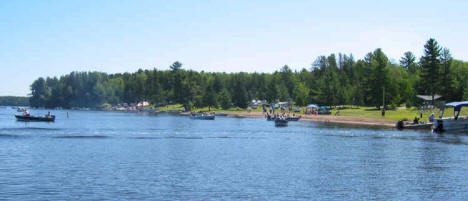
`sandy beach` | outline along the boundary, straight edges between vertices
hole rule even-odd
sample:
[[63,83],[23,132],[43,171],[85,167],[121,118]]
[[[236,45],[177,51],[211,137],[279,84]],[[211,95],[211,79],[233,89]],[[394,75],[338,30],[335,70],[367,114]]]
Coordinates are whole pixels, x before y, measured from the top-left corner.
[[[361,117],[345,116],[323,115],[307,115],[301,114],[301,120],[306,121],[324,122],[335,123],[351,124],[356,125],[376,126],[391,127],[395,127],[395,122],[391,120],[386,119],[370,118]],[[240,117],[265,118],[265,115],[261,112],[225,112],[231,116]]]

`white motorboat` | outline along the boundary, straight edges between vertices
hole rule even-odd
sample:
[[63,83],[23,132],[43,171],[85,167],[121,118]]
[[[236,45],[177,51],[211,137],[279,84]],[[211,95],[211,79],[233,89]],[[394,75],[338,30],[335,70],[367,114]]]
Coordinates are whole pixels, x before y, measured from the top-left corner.
[[190,118],[198,120],[215,120],[215,116],[214,114],[198,113],[192,113],[190,117]]
[[[461,108],[465,106],[468,106],[468,101],[463,101],[465,102],[454,102],[445,104],[445,106],[442,111],[439,117],[439,118],[434,120],[433,129],[434,132],[468,132],[468,117],[463,117],[459,116],[460,114]],[[445,107],[454,107],[454,117],[447,118],[443,118],[444,110],[445,112]]]

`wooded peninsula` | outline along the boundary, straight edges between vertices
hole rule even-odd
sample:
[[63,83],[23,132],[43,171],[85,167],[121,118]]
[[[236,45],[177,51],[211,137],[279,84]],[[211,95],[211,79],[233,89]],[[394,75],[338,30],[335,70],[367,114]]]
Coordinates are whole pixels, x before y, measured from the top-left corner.
[[417,94],[433,95],[439,93],[444,101],[453,101],[468,100],[468,62],[457,60],[452,57],[449,49],[441,47],[435,39],[429,39],[424,46],[424,54],[418,60],[412,52],[405,52],[401,58],[398,64],[390,61],[381,49],[370,52],[363,58],[357,60],[351,55],[342,54],[325,56],[320,56],[315,60],[310,68],[304,68],[299,71],[292,71],[290,67],[286,65],[273,73],[223,73],[199,72],[183,69],[182,63],[176,61],[170,66],[170,70],[139,70],[133,73],[124,73],[110,74],[99,72],[72,72],[59,78],[55,77],[39,78],[32,83],[31,88],[30,106],[51,108],[56,107],[70,108],[75,107],[90,107],[94,108],[110,105],[148,101],[157,107],[169,104],[182,104],[186,109],[205,107],[219,107],[226,109],[233,107],[247,108],[250,100],[266,100],[271,103],[281,101],[295,102],[299,107],[311,103],[330,106],[339,105],[352,105],[381,107],[384,89],[387,108],[394,108],[402,105],[407,106],[418,106],[423,102],[416,97]]
[[0,106],[28,106],[29,104],[29,99],[28,97],[12,96],[0,96]]

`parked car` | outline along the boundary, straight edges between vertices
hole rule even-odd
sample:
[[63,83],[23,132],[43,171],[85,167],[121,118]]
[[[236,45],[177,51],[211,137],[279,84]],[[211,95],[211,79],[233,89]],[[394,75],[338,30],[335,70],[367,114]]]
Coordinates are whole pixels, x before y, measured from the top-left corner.
[[330,108],[327,106],[320,106],[318,110],[318,114],[321,115],[327,115],[331,114]]

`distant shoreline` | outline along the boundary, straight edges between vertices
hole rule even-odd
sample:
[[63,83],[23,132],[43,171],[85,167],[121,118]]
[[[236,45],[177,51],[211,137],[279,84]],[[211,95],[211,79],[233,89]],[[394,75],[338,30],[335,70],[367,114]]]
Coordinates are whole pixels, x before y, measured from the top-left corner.
[[[373,126],[386,127],[390,127],[395,128],[395,122],[391,120],[385,119],[378,119],[365,117],[345,116],[323,115],[307,115],[301,114],[301,121],[307,121],[327,123],[332,123],[347,124],[354,125]],[[230,116],[237,117],[260,118],[265,118],[265,115],[261,112],[231,112],[227,111],[229,112],[224,112]],[[188,114],[187,112],[182,114]],[[300,115],[295,114],[298,116]]]
[[[370,126],[374,126],[390,128],[395,128],[395,121],[388,119],[373,118],[369,117],[347,116],[323,115],[314,115],[296,114],[296,116],[301,116],[300,121],[306,121],[326,123],[333,123],[355,125]],[[224,113],[231,117],[248,118],[265,118],[264,113],[256,111],[249,112],[245,111],[224,111],[219,113]],[[170,110],[166,111],[154,111],[155,114],[162,113],[176,113],[182,115],[190,115],[190,112],[184,112],[177,110]],[[146,112],[144,111],[129,111],[107,110],[90,110],[93,111],[103,111],[126,112],[131,112],[129,113],[138,112]],[[91,111],[89,110],[83,110],[86,111]],[[81,111],[80,109],[76,111]]]

